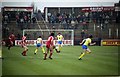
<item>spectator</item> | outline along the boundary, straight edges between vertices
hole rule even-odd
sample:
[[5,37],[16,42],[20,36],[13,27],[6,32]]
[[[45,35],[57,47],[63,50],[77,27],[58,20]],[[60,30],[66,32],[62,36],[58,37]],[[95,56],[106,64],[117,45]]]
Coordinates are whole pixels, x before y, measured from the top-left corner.
[[78,23],[76,19],[75,21],[75,25],[74,29],[77,29],[78,27]]
[[34,23],[36,22],[36,18],[34,16],[32,19],[33,24]]
[[78,14],[77,18],[76,18],[78,23],[82,22],[81,21],[81,16],[79,15]]
[[84,30],[87,29],[87,22],[85,21],[82,22],[83,28]]
[[63,28],[66,29],[68,28],[68,26],[65,20],[64,20],[62,24],[63,24]]
[[26,15],[24,15],[24,28],[28,28],[28,16]]
[[38,10],[37,14],[36,15],[38,21],[42,20],[42,15],[41,10]]
[[24,16],[24,20],[26,24],[28,22],[28,18],[25,14]]
[[108,20],[105,20],[105,28],[109,27],[108,26],[108,22],[109,24]]
[[82,41],[85,37],[85,31],[83,29],[81,32],[81,35]]
[[55,23],[55,17],[56,16],[52,15],[50,17],[50,23]]
[[16,17],[16,22],[18,26],[19,23],[19,14],[17,14]]
[[59,19],[59,23],[63,22],[62,21],[62,16],[61,15],[57,18]]
[[73,19],[71,22],[71,26],[74,30],[75,22]]
[[20,27],[22,31],[24,27],[23,28],[24,24],[23,26],[24,22],[24,19],[22,17],[20,20]]
[[4,17],[5,21],[8,22],[9,21],[7,13]]

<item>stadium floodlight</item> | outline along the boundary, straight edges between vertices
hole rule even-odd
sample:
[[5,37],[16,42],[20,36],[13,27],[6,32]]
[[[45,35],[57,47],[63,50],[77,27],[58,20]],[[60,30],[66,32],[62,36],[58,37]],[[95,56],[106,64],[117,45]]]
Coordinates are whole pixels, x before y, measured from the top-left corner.
[[[74,45],[74,30],[68,29],[49,29],[49,32],[48,29],[24,29],[23,31],[23,35],[26,34],[28,35],[28,41],[31,40],[36,40],[38,36],[42,36],[43,42],[44,45],[46,41],[47,40],[49,35],[50,35],[51,32],[55,33],[55,38],[59,32],[60,33],[62,34],[64,38],[63,45]],[[55,39],[55,44],[57,44],[57,39]]]

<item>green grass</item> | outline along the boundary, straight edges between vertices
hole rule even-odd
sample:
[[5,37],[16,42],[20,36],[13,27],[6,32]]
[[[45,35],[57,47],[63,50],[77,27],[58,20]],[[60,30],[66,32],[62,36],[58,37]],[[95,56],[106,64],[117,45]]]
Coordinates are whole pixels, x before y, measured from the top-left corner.
[[16,47],[18,46],[11,48],[11,50],[7,50],[7,48],[5,47],[3,47],[3,56],[4,58],[2,62],[2,74],[5,75],[118,75],[118,47],[116,46],[89,46],[89,47],[92,51],[92,53],[90,54],[85,55],[82,60],[78,60],[78,58],[82,50],[81,46],[64,46],[61,53],[58,53],[54,52],[53,55],[53,60],[47,59],[48,60],[43,60],[43,55],[41,51],[41,49],[39,49],[39,51],[36,56],[33,54],[35,49],[35,47],[29,47],[29,50],[27,56],[22,56],[21,53],[23,49],[20,47]]

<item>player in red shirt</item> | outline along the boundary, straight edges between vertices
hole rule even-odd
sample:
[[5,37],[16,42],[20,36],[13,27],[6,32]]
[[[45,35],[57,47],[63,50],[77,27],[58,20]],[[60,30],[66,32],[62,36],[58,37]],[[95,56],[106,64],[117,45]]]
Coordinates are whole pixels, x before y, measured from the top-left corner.
[[9,39],[8,50],[10,50],[10,49],[15,43],[15,36],[12,32],[9,37]]
[[24,49],[22,53],[23,56],[26,56],[26,51],[27,53],[28,49],[26,42],[27,34],[26,34],[22,37],[22,41],[21,45]]
[[47,42],[46,43],[46,52],[44,58],[45,61],[47,56],[47,55],[49,52],[50,50],[50,53],[49,58],[52,59],[52,57],[51,57],[53,53],[53,49],[55,48],[54,41],[54,32],[53,34],[52,32],[48,38]]

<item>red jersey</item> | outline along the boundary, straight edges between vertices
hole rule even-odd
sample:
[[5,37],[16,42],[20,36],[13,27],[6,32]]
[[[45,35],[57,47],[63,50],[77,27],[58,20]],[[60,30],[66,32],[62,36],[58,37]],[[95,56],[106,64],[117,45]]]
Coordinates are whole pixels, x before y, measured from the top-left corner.
[[22,46],[26,46],[26,36],[23,36],[22,39]]
[[47,41],[46,45],[50,47],[52,45],[54,45],[54,41],[53,43],[54,37],[53,36],[49,36],[49,37]]
[[12,33],[9,37],[10,41],[15,41],[15,35],[13,34]]
[[22,39],[23,42],[26,42],[26,36],[23,36]]

